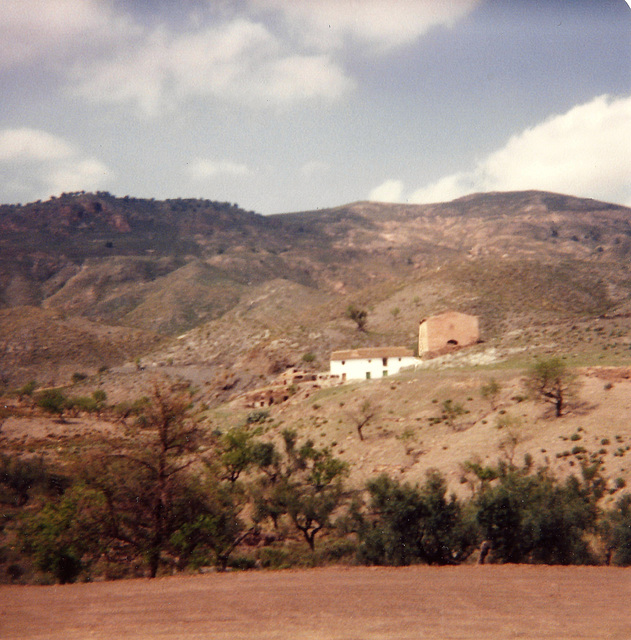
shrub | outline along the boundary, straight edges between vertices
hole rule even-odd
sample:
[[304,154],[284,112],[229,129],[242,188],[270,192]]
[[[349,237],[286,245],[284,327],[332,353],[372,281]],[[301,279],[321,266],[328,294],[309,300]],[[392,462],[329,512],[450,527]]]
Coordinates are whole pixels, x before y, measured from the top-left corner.
[[289,553],[285,548],[268,547],[264,547],[258,550],[257,555],[260,565],[264,568],[278,569],[283,568],[287,568],[292,565],[289,560]]
[[269,411],[264,409],[260,409],[249,413],[246,419],[248,424],[259,423],[263,423],[268,419],[269,415]]
[[20,396],[32,396],[35,390],[37,389],[38,385],[37,381],[32,380],[25,384],[21,387],[17,389],[16,393]]
[[61,416],[69,404],[68,400],[59,389],[46,389],[39,393],[36,399],[37,406],[49,413]]

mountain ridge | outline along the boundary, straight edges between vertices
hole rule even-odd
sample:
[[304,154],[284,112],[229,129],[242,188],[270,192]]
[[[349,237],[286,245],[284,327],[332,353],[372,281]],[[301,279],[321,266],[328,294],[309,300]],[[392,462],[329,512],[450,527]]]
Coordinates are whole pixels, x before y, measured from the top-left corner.
[[[198,199],[154,200],[115,197],[106,192],[65,194],[45,202],[0,206],[0,309],[10,310],[25,305],[133,332],[139,342],[127,341],[129,359],[144,354],[156,335],[166,340],[160,351],[167,361],[209,363],[211,376],[235,369],[235,362],[246,362],[252,349],[272,354],[259,373],[266,379],[280,367],[301,364],[301,356],[312,351],[323,369],[330,349],[393,344],[413,346],[419,318],[453,307],[479,316],[485,337],[492,340],[513,329],[627,310],[631,296],[631,209],[615,204],[539,191],[472,194],[451,202],[420,205],[390,204],[362,201],[324,210],[262,216],[231,204]],[[368,333],[359,332],[344,316],[349,303],[369,310]],[[270,343],[285,341],[282,358]],[[260,375],[254,369],[247,387]]]

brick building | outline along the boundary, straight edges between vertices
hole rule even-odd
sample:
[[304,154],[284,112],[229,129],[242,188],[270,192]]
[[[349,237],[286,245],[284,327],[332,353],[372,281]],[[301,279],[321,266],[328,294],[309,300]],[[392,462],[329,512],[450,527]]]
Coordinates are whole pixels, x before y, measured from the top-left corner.
[[427,355],[439,355],[461,347],[469,346],[478,342],[480,337],[479,330],[479,323],[477,317],[454,311],[448,311],[441,314],[427,318],[420,323],[418,346],[420,356]]

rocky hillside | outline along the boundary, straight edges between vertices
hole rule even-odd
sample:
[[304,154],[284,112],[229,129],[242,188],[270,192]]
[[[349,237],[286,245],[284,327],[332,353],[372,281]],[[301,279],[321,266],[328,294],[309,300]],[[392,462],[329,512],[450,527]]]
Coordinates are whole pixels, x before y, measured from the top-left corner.
[[[631,311],[631,208],[543,192],[482,193],[442,204],[401,205],[360,202],[328,210],[263,217],[233,205],[205,200],[158,201],[80,192],[22,206],[0,206],[0,308],[4,309],[3,322],[14,327],[0,339],[0,368],[5,377],[34,359],[21,332],[15,330],[15,319],[23,316],[26,329],[41,315],[16,311],[19,306],[42,309],[53,314],[39,331],[51,354],[63,353],[65,363],[76,370],[91,352],[90,368],[111,365],[142,355],[147,361],[175,367],[204,366],[209,378],[239,376],[244,389],[294,364],[324,369],[331,349],[386,344],[414,345],[419,319],[449,307],[479,315],[485,340],[501,340],[510,333],[586,321],[604,315],[623,315]],[[92,329],[115,326],[125,349],[111,348],[108,359],[90,346]],[[343,314],[350,303],[368,310],[368,331],[362,334]],[[57,330],[62,322],[91,322],[91,331]],[[38,366],[58,364],[43,356]],[[157,352],[153,346],[160,335],[165,339]]]

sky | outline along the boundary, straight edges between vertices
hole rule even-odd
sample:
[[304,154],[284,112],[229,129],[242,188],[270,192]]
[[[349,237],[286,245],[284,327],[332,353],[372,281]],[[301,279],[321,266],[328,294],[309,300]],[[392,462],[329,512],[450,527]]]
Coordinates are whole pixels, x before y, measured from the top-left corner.
[[445,202],[474,192],[539,189],[631,205],[631,8],[626,0],[139,0],[1,0],[0,27],[0,203],[23,203],[81,190],[159,199],[196,197],[240,204],[243,208],[266,214],[327,208],[361,200],[410,203]]

